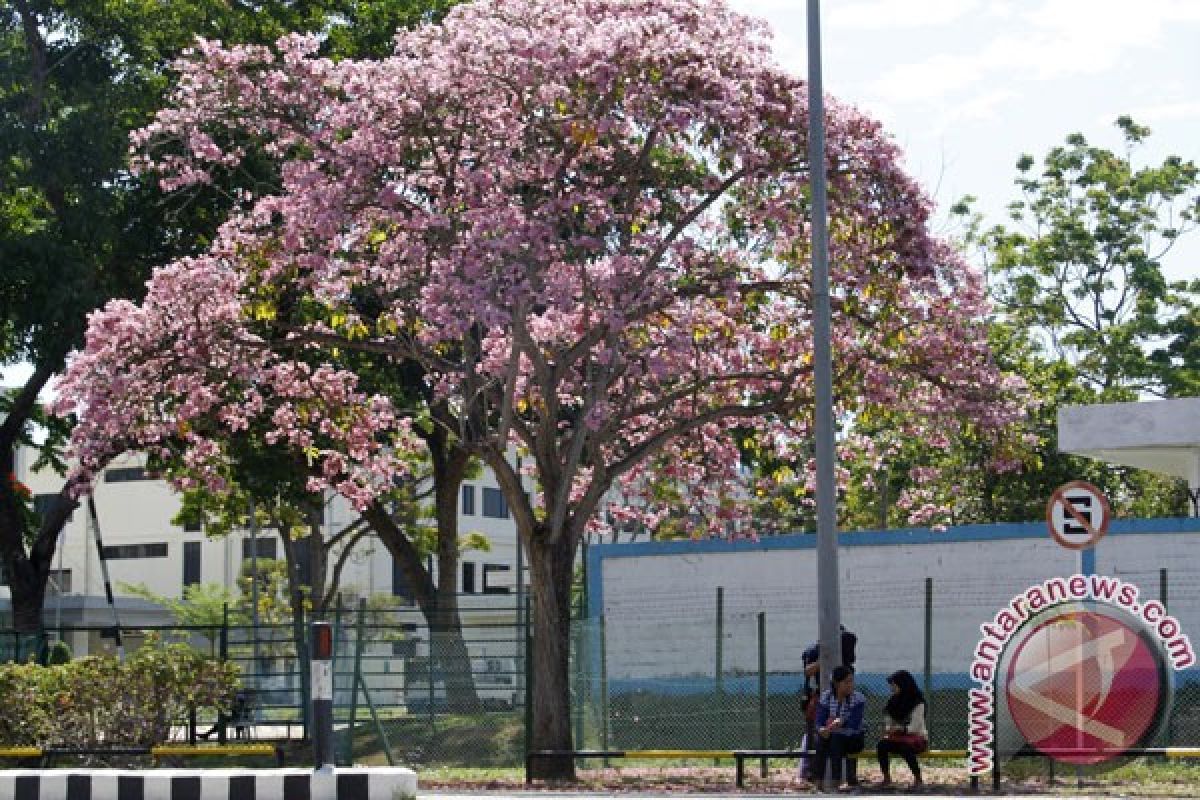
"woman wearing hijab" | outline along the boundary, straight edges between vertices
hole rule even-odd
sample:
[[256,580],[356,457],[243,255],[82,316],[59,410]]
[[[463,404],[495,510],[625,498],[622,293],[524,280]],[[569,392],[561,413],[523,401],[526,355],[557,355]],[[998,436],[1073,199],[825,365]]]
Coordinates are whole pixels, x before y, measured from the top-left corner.
[[898,670],[888,677],[891,694],[884,708],[884,738],[877,744],[877,754],[882,774],[882,787],[891,786],[889,756],[894,754],[902,756],[913,774],[913,789],[923,785],[917,754],[928,750],[928,736],[925,721],[925,699],[911,673],[905,670]]

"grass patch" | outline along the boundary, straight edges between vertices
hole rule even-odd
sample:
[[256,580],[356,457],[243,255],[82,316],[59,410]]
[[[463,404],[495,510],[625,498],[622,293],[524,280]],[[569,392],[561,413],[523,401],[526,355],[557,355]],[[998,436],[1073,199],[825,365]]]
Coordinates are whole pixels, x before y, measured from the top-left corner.
[[[381,720],[396,763],[415,767],[468,769],[521,768],[523,764],[523,716],[511,713],[482,713],[465,715],[441,715],[431,723],[428,717],[410,716]],[[383,742],[374,723],[369,721],[356,723],[353,750],[354,762],[368,765],[387,764]]]

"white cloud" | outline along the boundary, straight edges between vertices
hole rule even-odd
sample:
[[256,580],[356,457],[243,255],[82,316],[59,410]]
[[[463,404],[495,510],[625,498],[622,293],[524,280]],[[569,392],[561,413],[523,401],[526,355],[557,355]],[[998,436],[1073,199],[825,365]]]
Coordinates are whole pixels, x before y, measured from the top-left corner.
[[[1171,27],[1200,19],[1200,2],[1180,2],[1176,0],[1144,0],[1136,5],[1124,0],[1048,0],[1037,7],[1027,6],[1023,13],[1004,14],[1004,24],[963,33],[955,52],[938,54],[926,60],[898,65],[876,81],[871,92],[906,100],[931,100],[984,83],[1008,82],[1014,79],[1044,81],[1074,76],[1100,74],[1125,64],[1135,51],[1147,49],[1160,42]],[[991,39],[971,42],[981,34]]]
[[958,19],[974,13],[980,4],[977,0],[922,0],[916,3],[909,0],[862,0],[858,2],[842,2],[827,4],[829,25],[843,28],[876,29],[917,28],[948,25]]
[[962,102],[956,103],[949,107],[941,120],[943,127],[949,127],[953,124],[962,121],[985,121],[999,118],[1001,107],[1010,100],[1019,97],[1019,93],[1011,89],[1005,88],[998,88],[974,96]]

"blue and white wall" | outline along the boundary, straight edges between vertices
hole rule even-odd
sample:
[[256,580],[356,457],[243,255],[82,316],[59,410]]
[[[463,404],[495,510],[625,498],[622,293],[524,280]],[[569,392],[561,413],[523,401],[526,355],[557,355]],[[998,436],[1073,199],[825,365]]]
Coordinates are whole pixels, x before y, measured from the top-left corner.
[[[589,615],[604,618],[606,671],[611,689],[674,686],[676,691],[711,686],[718,658],[728,687],[742,674],[749,685],[758,671],[757,614],[766,614],[767,669],[776,676],[799,671],[802,650],[817,637],[815,536],[799,535],[752,541],[688,541],[595,545],[588,552]],[[961,526],[941,533],[920,529],[842,534],[839,560],[842,622],[859,635],[858,672],[876,676],[904,667],[918,675],[923,668],[926,577],[933,580],[932,670],[942,681],[963,682],[982,624],[1030,584],[1079,571],[1079,554],[1056,545],[1042,524]],[[1200,519],[1117,520],[1095,550],[1096,573],[1120,576],[1140,587],[1144,598],[1159,598],[1161,569],[1167,569],[1167,605],[1196,644],[1200,644]],[[717,587],[723,588],[723,623],[719,657],[716,629]]]

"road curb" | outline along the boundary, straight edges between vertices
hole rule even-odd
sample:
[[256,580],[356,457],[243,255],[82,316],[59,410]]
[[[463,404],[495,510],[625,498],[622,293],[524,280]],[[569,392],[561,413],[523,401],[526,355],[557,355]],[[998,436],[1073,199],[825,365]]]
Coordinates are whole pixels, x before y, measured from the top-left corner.
[[17,769],[0,771],[0,797],[15,800],[285,800],[399,800],[416,797],[417,777],[413,770],[395,767],[314,769],[160,769],[140,770],[118,769]]

